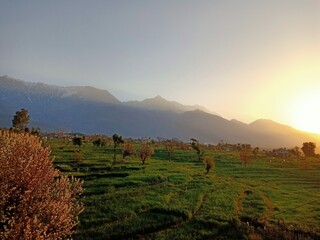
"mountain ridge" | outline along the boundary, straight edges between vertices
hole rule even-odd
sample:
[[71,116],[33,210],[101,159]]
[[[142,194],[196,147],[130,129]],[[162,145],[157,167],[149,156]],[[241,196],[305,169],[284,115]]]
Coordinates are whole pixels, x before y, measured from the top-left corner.
[[63,87],[38,83],[32,83],[14,79],[4,75],[0,80],[0,107],[1,111],[0,122],[0,127],[10,127],[12,117],[16,111],[22,108],[28,109],[31,117],[31,125],[42,128],[47,131],[63,129],[92,134],[97,133],[110,135],[116,132],[127,137],[150,137],[177,138],[186,141],[193,137],[207,143],[217,143],[222,140],[231,143],[247,143],[264,147],[280,147],[284,146],[291,147],[301,144],[305,141],[318,141],[320,136],[306,133],[295,129],[289,126],[277,123],[271,120],[259,119],[249,124],[244,123],[234,119],[228,120],[216,114],[204,111],[195,106],[187,106],[174,101],[169,101],[159,96],[141,101],[121,102],[108,91],[88,86]]
[[182,113],[186,111],[189,111],[198,109],[207,112],[211,112],[204,107],[196,104],[197,105],[184,105],[176,101],[171,101],[167,100],[159,95],[156,95],[156,96],[152,98],[148,98],[141,101],[128,101],[123,103],[129,106],[151,109],[153,109],[163,111],[170,111],[178,113]]

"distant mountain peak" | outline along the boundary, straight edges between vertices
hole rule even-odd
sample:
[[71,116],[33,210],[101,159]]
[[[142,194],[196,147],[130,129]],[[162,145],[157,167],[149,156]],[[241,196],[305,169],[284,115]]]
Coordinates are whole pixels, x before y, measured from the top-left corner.
[[7,75],[3,75],[5,76],[2,76],[2,78],[9,79],[13,79],[9,76]]
[[95,102],[112,103],[119,103],[121,102],[117,99],[110,93],[106,90],[102,90],[95,88],[91,86],[83,86],[65,87],[50,85],[44,83],[38,82],[28,82],[20,80],[15,79],[7,75],[0,77],[0,81],[4,87],[9,88],[7,89],[13,88],[29,96],[31,94],[47,96],[53,97],[53,96],[57,97],[68,98],[80,98],[86,100]]
[[167,100],[162,97],[163,96],[157,95],[153,98],[156,99],[166,100],[167,102]]
[[199,105],[194,105],[192,106],[188,105],[184,105],[178,102],[174,101],[170,101],[164,98],[160,95],[156,95],[156,96],[152,98],[148,98],[141,101],[133,101],[125,102],[126,105],[134,107],[147,109],[151,110],[162,111],[166,111],[178,113],[184,113],[182,112],[192,111],[196,109],[200,109],[202,111],[209,112],[208,110],[203,107]]
[[149,101],[150,103],[150,101],[165,102],[171,102],[167,100],[166,99],[159,95],[156,95],[156,96],[152,98],[148,98],[142,101],[142,102],[146,102]]

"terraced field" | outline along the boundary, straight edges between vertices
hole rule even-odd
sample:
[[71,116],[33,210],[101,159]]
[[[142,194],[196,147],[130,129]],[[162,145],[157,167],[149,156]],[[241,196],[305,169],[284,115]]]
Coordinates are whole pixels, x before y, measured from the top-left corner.
[[85,204],[85,210],[81,215],[78,233],[74,235],[74,239],[294,239],[320,239],[320,160],[314,159],[301,160],[297,159],[281,160],[259,156],[254,158],[252,163],[246,167],[240,162],[237,153],[230,152],[206,150],[204,154],[214,157],[216,165],[215,170],[206,175],[204,163],[198,161],[194,153],[188,150],[176,150],[173,159],[169,161],[163,146],[155,147],[155,155],[143,166],[136,156],[127,157],[125,162],[120,161],[112,166],[112,146],[102,147],[95,147],[89,142],[79,149],[83,158],[75,162],[74,155],[78,148],[61,140],[50,140],[55,158],[54,165],[66,174],[81,177],[84,181],[85,192],[82,200]]

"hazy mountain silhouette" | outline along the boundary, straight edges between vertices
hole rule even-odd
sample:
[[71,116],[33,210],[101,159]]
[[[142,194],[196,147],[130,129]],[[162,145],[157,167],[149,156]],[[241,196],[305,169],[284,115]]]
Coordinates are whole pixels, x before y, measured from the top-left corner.
[[124,105],[140,108],[152,110],[167,111],[169,111],[177,113],[181,113],[198,109],[203,111],[206,112],[211,112],[204,107],[199,105],[188,106],[190,105],[184,105],[179,103],[175,101],[169,101],[158,95],[156,97],[143,100],[144,101],[131,101],[123,103],[126,104]]
[[269,120],[258,120],[250,124],[243,123],[234,119],[229,121],[217,115],[206,112],[204,108],[197,106],[186,106],[174,101],[168,101],[160,96],[142,101],[121,102],[106,90],[101,90],[91,87],[65,87],[53,86],[41,83],[32,83],[14,79],[4,75],[0,80],[0,127],[10,127],[12,118],[16,111],[24,108],[29,111],[31,118],[31,126],[38,127],[44,130],[64,130],[87,133],[100,133],[110,135],[118,133],[126,137],[149,137],[178,138],[187,142],[191,138],[196,138],[205,143],[217,143],[222,140],[231,143],[249,143],[255,146],[265,147],[300,146],[306,141],[318,141],[319,135],[309,134]]

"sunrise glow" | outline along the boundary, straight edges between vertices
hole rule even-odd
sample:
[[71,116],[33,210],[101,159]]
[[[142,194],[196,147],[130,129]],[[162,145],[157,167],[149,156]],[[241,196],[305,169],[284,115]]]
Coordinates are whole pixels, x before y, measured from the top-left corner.
[[320,97],[319,92],[317,92],[316,89],[313,90],[305,93],[297,98],[291,110],[293,126],[301,130],[310,132],[320,134],[320,113],[319,109],[320,103]]

